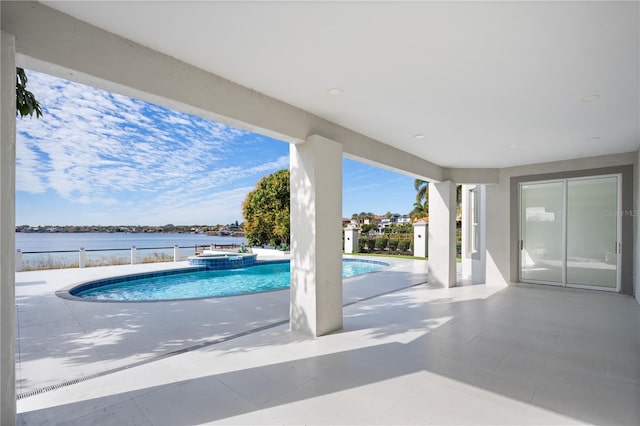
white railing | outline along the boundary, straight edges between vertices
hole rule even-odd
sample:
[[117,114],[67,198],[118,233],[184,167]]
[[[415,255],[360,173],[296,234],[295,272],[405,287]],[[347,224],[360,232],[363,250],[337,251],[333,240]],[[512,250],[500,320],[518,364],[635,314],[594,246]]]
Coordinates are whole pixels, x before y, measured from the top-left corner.
[[[208,245],[182,246],[176,245],[168,247],[149,247],[139,248],[135,246],[128,248],[102,249],[86,249],[82,247],[77,250],[31,251],[16,250],[15,263],[15,272],[21,272],[25,270],[34,270],[68,268],[75,267],[84,268],[90,266],[102,266],[120,264],[130,264],[164,262],[185,260],[188,256],[200,253],[206,249],[215,250],[226,249],[234,250],[240,248],[240,245],[232,244],[212,244]],[[129,252],[130,255],[118,256],[118,252]],[[192,250],[189,254],[180,253],[186,249]],[[101,252],[105,254],[99,257],[91,256]],[[154,251],[151,255],[144,256],[144,252]],[[29,261],[29,256],[37,259]]]

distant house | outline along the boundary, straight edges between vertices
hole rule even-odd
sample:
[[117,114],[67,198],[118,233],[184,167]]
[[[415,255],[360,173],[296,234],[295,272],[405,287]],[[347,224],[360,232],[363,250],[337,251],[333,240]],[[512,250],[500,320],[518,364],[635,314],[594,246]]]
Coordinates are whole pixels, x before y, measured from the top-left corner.
[[376,215],[371,218],[365,218],[362,224],[375,225],[379,224],[382,218],[382,216]]
[[411,219],[409,215],[402,215],[395,213],[388,218],[384,216],[378,215],[374,215],[373,217],[361,218],[342,218],[342,226],[343,228],[349,225],[356,225],[360,226],[367,225],[374,225],[379,232],[386,228],[388,228],[393,224],[400,224],[411,223]]
[[389,217],[382,217],[379,224],[378,225],[378,230],[381,231],[389,227],[394,224],[401,223],[399,220],[402,216],[398,213],[394,213]]

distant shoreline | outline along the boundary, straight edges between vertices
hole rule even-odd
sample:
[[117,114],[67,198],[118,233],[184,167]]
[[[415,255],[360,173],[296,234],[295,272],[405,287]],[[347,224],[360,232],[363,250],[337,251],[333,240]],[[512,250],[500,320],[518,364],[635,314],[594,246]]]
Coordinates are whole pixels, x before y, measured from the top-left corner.
[[216,235],[231,236],[244,236],[244,230],[236,221],[236,224],[220,225],[176,225],[170,224],[162,226],[137,225],[135,226],[104,226],[100,225],[82,226],[76,225],[60,226],[52,225],[38,226],[20,225],[15,228],[15,233],[36,234],[50,234],[54,233],[85,234],[105,233],[114,234],[199,234],[212,236]]

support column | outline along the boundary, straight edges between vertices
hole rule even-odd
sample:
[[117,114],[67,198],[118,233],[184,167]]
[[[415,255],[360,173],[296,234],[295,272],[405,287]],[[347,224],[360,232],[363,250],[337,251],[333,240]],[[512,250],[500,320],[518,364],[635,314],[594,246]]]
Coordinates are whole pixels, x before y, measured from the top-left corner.
[[475,205],[477,212],[477,227],[476,231],[477,235],[477,250],[473,257],[472,268],[472,283],[477,284],[486,283],[486,185],[477,185],[476,203]]
[[344,253],[351,254],[358,253],[359,249],[359,226],[351,224],[345,228],[344,233],[344,248],[345,246]]
[[414,257],[419,257],[423,258],[428,256],[428,224],[426,220],[422,219],[413,223],[414,233],[413,249]]
[[342,237],[341,233],[342,205],[342,145],[323,137],[311,135],[304,144],[290,144],[291,222],[291,257],[290,330],[313,336],[320,336],[342,328]]
[[15,361],[14,357],[15,321],[15,193],[16,131],[15,98],[16,69],[15,58],[15,41],[14,36],[3,31],[0,35],[0,207],[0,424],[10,426],[16,425]]
[[429,283],[447,287],[454,287],[456,282],[456,228],[455,224],[456,210],[456,184],[450,180],[439,183],[430,183],[429,198],[429,234],[428,238],[429,252]]

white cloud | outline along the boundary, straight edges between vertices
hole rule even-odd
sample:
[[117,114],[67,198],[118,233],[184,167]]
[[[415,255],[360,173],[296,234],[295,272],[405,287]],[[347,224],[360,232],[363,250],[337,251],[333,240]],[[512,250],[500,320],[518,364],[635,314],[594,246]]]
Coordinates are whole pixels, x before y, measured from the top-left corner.
[[16,140],[16,167],[20,172],[16,174],[16,189],[22,191],[33,193],[42,193],[46,191],[46,185],[38,171],[41,167],[40,161],[38,154],[30,147],[28,143],[22,135],[18,134]]
[[258,165],[248,169],[244,172],[251,174],[263,173],[263,172],[279,170],[285,168],[289,168],[289,156],[280,156],[277,160]]
[[17,120],[17,190],[35,194],[50,190],[72,203],[101,206],[112,215],[119,215],[118,209],[126,210],[137,209],[137,214],[150,217],[168,212],[179,216],[168,221],[176,223],[182,220],[178,208],[187,211],[195,205],[222,206],[233,202],[235,207],[227,209],[237,219],[241,201],[249,190],[245,186],[248,178],[256,179],[265,173],[288,167],[288,156],[270,157],[250,146],[248,139],[265,139],[244,131],[87,86],[62,80],[29,70],[29,89],[35,93],[44,110],[44,118]]
[[[71,201],[81,201],[97,188],[108,190],[134,190],[147,185],[157,190],[172,187],[177,179],[184,179],[192,171],[200,171],[218,159],[219,146],[239,136],[237,131],[226,132],[223,126],[183,114],[166,110],[96,89],[69,82],[63,82],[46,75],[30,72],[30,87],[36,93],[45,109],[45,116],[39,120],[23,120],[18,123],[18,131],[22,137],[44,154],[43,163],[48,167],[38,167],[35,171],[40,180]],[[23,167],[32,163],[33,150],[21,150],[18,159],[18,174],[22,177],[35,170]],[[37,187],[24,185],[19,188],[26,191],[43,190]],[[148,116],[161,115],[164,120],[155,122]]]
[[190,209],[185,209],[180,205],[168,205],[158,206],[150,211],[158,224],[171,223],[175,223],[176,217],[180,218],[180,223],[193,224],[230,223],[236,220],[242,220],[241,205],[247,193],[253,189],[253,187],[239,187],[231,190],[218,192],[210,195],[206,200],[200,200],[196,203],[192,204]]

